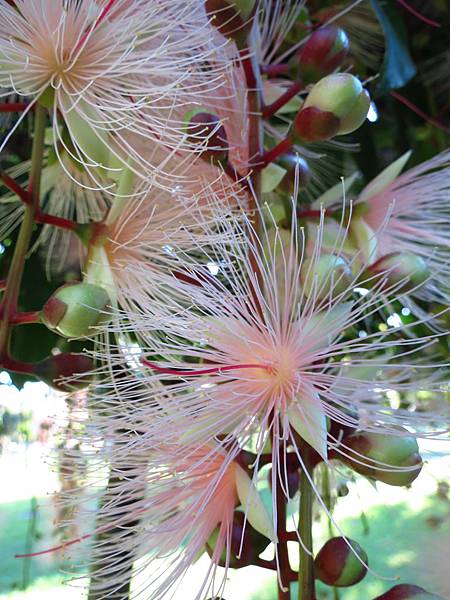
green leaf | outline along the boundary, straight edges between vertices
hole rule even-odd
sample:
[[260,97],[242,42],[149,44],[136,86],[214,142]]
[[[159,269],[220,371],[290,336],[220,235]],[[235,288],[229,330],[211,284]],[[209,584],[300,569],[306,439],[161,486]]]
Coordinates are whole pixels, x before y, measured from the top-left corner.
[[385,95],[391,90],[403,87],[416,74],[417,69],[409,53],[407,42],[407,33],[402,20],[396,9],[392,0],[382,3],[377,0],[371,0],[372,7],[380,23],[384,32],[386,47],[378,85],[376,89],[376,95]]

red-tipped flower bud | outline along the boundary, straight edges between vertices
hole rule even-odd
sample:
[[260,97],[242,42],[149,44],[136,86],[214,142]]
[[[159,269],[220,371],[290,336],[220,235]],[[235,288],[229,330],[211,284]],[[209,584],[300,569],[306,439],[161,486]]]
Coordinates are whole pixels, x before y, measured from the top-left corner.
[[374,275],[386,272],[387,284],[390,285],[402,284],[398,291],[405,292],[423,284],[429,278],[430,274],[427,264],[423,258],[410,252],[395,252],[384,256],[368,268],[367,275]]
[[293,195],[296,191],[296,181],[299,190],[306,187],[310,180],[310,170],[307,162],[299,154],[292,152],[288,152],[281,155],[278,159],[279,164],[287,171],[279,185],[280,188],[290,195]]
[[110,302],[109,296],[105,289],[99,286],[87,283],[78,282],[64,285],[54,292],[44,305],[41,315],[43,323],[49,328],[66,337],[83,337],[93,333],[92,328],[107,320],[106,309]]
[[[270,542],[250,525],[243,512],[237,511],[234,514],[229,551],[229,567],[234,568],[239,568],[251,565],[264,550]],[[212,558],[219,534],[219,527],[217,527],[211,535],[207,543],[206,548],[208,553]],[[226,566],[227,548],[225,547],[222,552],[218,562],[219,566]],[[242,542],[242,536],[244,529],[245,522],[245,532]],[[240,552],[240,559],[237,558]]]
[[303,290],[307,298],[313,296],[319,300],[323,299],[331,294],[335,296],[346,291],[349,287],[352,280],[351,270],[346,260],[342,257],[329,254],[324,254],[318,260],[306,259],[303,263],[301,273],[301,282]]
[[349,49],[349,40],[345,32],[340,28],[334,25],[329,25],[315,31],[300,50],[297,56],[294,60],[292,67],[294,76],[299,77],[304,83],[313,83],[334,72],[343,62],[347,56]]
[[342,135],[356,130],[365,120],[370,104],[370,96],[356,77],[347,73],[340,73],[327,76],[314,85],[300,111],[295,118],[293,125],[293,137],[301,142],[304,141],[311,142],[327,140],[336,135]]
[[[342,457],[341,459],[358,473],[394,486],[405,486],[411,484],[418,476],[422,467],[422,463],[416,439],[412,436],[404,435],[408,433],[406,429],[398,428],[399,435],[379,434],[367,432],[352,434],[344,438],[343,445],[350,457]],[[359,464],[364,461],[364,457],[368,458],[367,464]]]
[[[358,543],[350,539],[346,540],[342,537],[336,537],[327,541],[316,556],[314,563],[314,570],[316,578],[329,585],[339,587],[346,587],[354,585],[363,579],[367,571],[368,558],[366,553]],[[348,544],[353,548],[351,549]]]
[[415,585],[407,584],[401,584],[395,586],[382,595],[375,598],[374,600],[445,600],[441,597],[427,592],[424,589]]
[[82,354],[70,353],[61,353],[47,358],[36,364],[34,370],[34,374],[40,379],[48,385],[61,392],[69,392],[87,387],[91,381],[91,377],[87,374],[93,370],[93,363],[92,359]]
[[225,129],[217,116],[202,109],[195,109],[186,115],[185,120],[188,137],[188,141],[193,144],[198,146],[201,150],[200,156],[205,160],[223,164],[227,162],[228,158],[229,146]]
[[205,0],[205,9],[208,16],[211,20],[211,24],[223,35],[235,41],[238,46],[245,42],[252,26],[257,4],[256,0]]

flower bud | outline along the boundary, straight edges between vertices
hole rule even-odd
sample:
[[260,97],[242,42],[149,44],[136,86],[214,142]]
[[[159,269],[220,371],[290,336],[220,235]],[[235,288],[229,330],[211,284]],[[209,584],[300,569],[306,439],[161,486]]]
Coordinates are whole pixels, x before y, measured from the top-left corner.
[[[321,581],[329,585],[337,587],[346,587],[354,585],[363,579],[367,571],[368,558],[366,553],[362,547],[355,541],[350,539],[346,540],[342,537],[336,537],[328,540],[318,553],[314,561],[314,568],[315,576]],[[351,549],[348,544],[353,548]]]
[[[307,162],[299,154],[292,152],[288,152],[279,156],[278,163],[287,171],[280,183],[279,187],[292,197],[296,192],[296,191],[306,187],[310,180],[310,170]],[[296,187],[296,177],[297,179],[297,190]]]
[[374,600],[445,600],[439,596],[426,592],[424,589],[418,586],[409,584],[401,584],[393,587],[385,593],[375,598]]
[[211,24],[224,36],[233,40],[240,46],[245,41],[250,31],[252,26],[257,4],[256,0],[205,0],[205,9],[208,16],[211,20]]
[[349,49],[349,40],[346,34],[341,28],[334,25],[330,25],[322,28],[315,31],[300,50],[296,58],[293,67],[294,75],[299,77],[305,83],[313,83],[334,72],[343,62],[347,56]]
[[423,258],[410,252],[393,252],[382,257],[368,268],[367,274],[372,275],[386,273],[387,281],[388,285],[402,284],[398,291],[405,292],[410,290],[424,283],[429,278],[430,274],[427,264]]
[[99,286],[87,283],[76,282],[64,285],[54,292],[44,305],[41,315],[42,321],[48,328],[56,331],[66,337],[76,338],[86,336],[93,332],[91,328],[105,321],[107,317],[104,312],[110,302],[109,297],[105,289]]
[[201,151],[200,156],[205,160],[217,163],[226,163],[228,159],[229,146],[225,129],[217,116],[202,109],[195,109],[186,115],[185,119],[187,136],[189,142],[200,147]]
[[[382,434],[365,432],[350,435],[344,438],[343,443],[346,453],[350,454],[351,458],[342,456],[341,459],[358,473],[393,486],[405,486],[411,484],[418,476],[422,467],[422,463],[416,439],[411,436]],[[398,428],[399,433],[408,434],[406,429]],[[367,464],[359,464],[364,461],[364,457],[370,459]],[[412,470],[400,470],[411,466]]]
[[[254,529],[245,518],[245,514],[239,511],[235,511],[233,519],[229,551],[229,567],[234,568],[240,568],[253,564],[257,558],[270,543],[268,539]],[[217,527],[211,535],[206,545],[206,549],[210,557],[212,557],[219,533],[219,527]],[[225,546],[217,563],[222,567],[226,566],[227,549]],[[244,529],[245,522],[245,533],[242,541],[242,536]],[[236,558],[240,553],[240,559]]]
[[312,259],[307,259],[303,262],[300,279],[304,293],[308,297],[313,296],[319,300],[321,300],[330,295],[337,295],[346,291],[351,283],[352,279],[351,269],[345,259],[339,256],[328,254],[323,254],[318,260]]
[[[88,374],[93,369],[93,363],[92,359],[82,354],[70,353],[63,353],[48,357],[35,365],[34,373],[37,377],[48,385],[61,392],[69,392],[89,386],[91,378]],[[59,381],[62,379],[70,379],[70,381]]]
[[342,135],[356,130],[365,120],[370,104],[370,96],[356,77],[347,73],[340,73],[327,76],[313,86],[302,108],[294,120],[293,129],[294,140],[312,142],[325,140],[337,135]]

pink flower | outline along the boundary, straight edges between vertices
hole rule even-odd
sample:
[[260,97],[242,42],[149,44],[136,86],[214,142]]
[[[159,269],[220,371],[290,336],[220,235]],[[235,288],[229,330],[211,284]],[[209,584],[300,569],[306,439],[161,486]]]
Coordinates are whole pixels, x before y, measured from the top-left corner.
[[445,293],[445,280],[450,275],[449,256],[450,243],[449,216],[448,210],[450,190],[450,153],[446,151],[428,161],[417,166],[400,176],[399,174],[411,154],[406,154],[390,165],[363,190],[355,202],[356,211],[364,207],[352,224],[352,231],[368,226],[372,242],[371,263],[387,254],[394,252],[408,252],[422,257],[428,264],[433,278],[418,292],[424,294],[430,300],[443,300]]
[[[80,162],[101,178],[120,170],[125,161],[139,175],[146,165],[130,146],[132,135],[151,141],[161,137],[167,130],[167,116],[176,104],[184,88],[188,89],[191,98],[208,95],[208,90],[215,90],[221,68],[204,70],[204,61],[214,56],[218,49],[210,40],[211,30],[201,6],[196,1],[156,2],[144,0],[113,0],[98,2],[94,0],[39,0],[35,2],[17,0],[14,7],[2,0],[0,4],[0,86],[5,89],[5,94],[15,93],[32,99],[30,106],[37,100],[44,102],[52,109],[55,149],[62,145]],[[61,125],[66,127],[75,148],[70,148]]]
[[[235,245],[232,252],[217,246],[209,259],[214,258],[218,276],[206,275],[195,261],[183,257],[180,264],[194,285],[173,278],[161,279],[153,293],[160,301],[153,304],[142,302],[138,311],[126,315],[145,352],[143,363],[149,369],[139,380],[149,386],[149,414],[159,415],[155,438],[161,435],[165,441],[177,440],[192,445],[201,445],[220,438],[228,446],[256,444],[257,454],[272,440],[272,458],[282,479],[284,475],[277,453],[291,443],[296,448],[299,435],[326,461],[329,447],[346,450],[328,430],[327,419],[356,428],[399,435],[398,424],[421,428],[431,417],[390,407],[384,390],[438,389],[438,385],[420,378],[409,379],[415,362],[409,356],[426,345],[433,339],[403,340],[401,348],[395,336],[381,332],[358,334],[363,329],[365,316],[373,313],[382,301],[379,290],[382,286],[386,304],[395,296],[396,288],[386,290],[382,274],[366,295],[354,290],[357,278],[342,290],[342,275],[332,269],[326,276],[317,273],[320,257],[321,227],[314,255],[306,264],[302,260],[304,241],[297,233],[294,221],[291,233],[276,231],[274,236],[264,234],[261,241],[247,239],[244,246]],[[151,409],[152,387],[163,376],[168,395],[164,407],[168,417],[161,419],[159,400]],[[120,383],[120,393],[125,398],[134,385],[133,377]],[[302,269],[307,264],[307,286],[302,286]]]

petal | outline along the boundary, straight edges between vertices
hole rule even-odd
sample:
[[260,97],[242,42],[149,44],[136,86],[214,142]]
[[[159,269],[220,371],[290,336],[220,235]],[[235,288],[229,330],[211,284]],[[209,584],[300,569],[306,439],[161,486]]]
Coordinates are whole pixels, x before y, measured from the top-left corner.
[[238,465],[235,466],[235,477],[237,493],[242,506],[246,512],[247,518],[252,527],[272,541],[276,543],[276,534],[273,527],[273,521],[267,511],[255,486],[250,478],[244,470]]
[[354,302],[344,302],[327,311],[322,311],[309,317],[305,317],[302,329],[302,343],[306,352],[316,351],[324,349],[332,343],[340,334],[345,329],[349,326],[349,322]]
[[311,389],[302,388],[295,401],[290,404],[287,410],[287,414],[290,424],[300,436],[304,440],[317,451],[324,460],[327,460],[327,419],[322,407],[322,403],[317,392]]
[[109,295],[113,306],[117,306],[117,297],[116,286],[113,275],[105,248],[102,246],[94,246],[91,250],[91,255],[90,260],[84,280],[87,283],[91,283],[105,288]]
[[329,189],[325,192],[311,204],[312,208],[318,209],[322,206],[326,208],[335,203],[342,200],[342,199],[345,194],[350,188],[355,181],[359,176],[359,172],[355,172],[350,176],[341,181]]
[[279,184],[287,172],[284,168],[280,166],[275,163],[271,163],[266,167],[262,170],[261,174],[262,178],[262,193],[268,193],[274,190]]
[[366,186],[358,198],[357,202],[365,202],[372,198],[385,188],[399,175],[409,158],[412,151],[408,151],[403,155],[387,167]]
[[377,236],[375,232],[366,222],[362,217],[353,218],[350,228],[350,234],[355,246],[360,252],[365,263],[369,264],[375,260],[378,244]]

